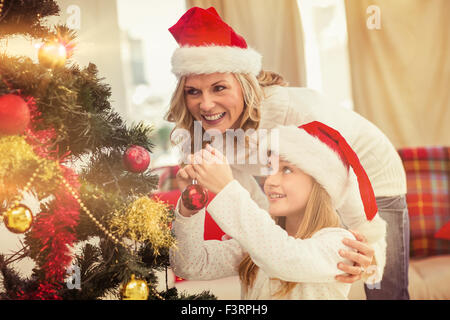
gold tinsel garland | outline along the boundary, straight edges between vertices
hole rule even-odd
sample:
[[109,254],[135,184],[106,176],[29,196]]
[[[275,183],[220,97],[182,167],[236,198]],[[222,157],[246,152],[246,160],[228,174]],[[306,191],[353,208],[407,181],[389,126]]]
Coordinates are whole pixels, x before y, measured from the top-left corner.
[[123,211],[115,211],[111,219],[110,224],[113,233],[121,237],[127,237],[138,242],[150,241],[155,254],[159,256],[159,250],[163,248],[171,248],[175,243],[175,238],[171,235],[170,224],[173,219],[167,204],[159,200],[152,199],[146,196],[139,198],[132,203]]
[[44,186],[48,186],[50,182],[56,178],[59,171],[58,164],[53,161],[43,159],[36,155],[31,145],[26,142],[24,137],[12,135],[13,136],[0,136],[0,163],[0,189],[5,197],[6,196],[17,193],[16,187],[12,188],[11,184],[17,181],[15,177],[13,181],[10,179],[15,176],[15,172],[24,168],[29,168],[31,174],[38,166],[40,169],[36,177]]

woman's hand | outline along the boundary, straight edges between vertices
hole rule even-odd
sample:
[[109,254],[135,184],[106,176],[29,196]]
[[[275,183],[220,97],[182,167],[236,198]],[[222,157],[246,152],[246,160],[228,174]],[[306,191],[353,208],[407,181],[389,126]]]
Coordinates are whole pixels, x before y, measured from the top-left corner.
[[344,238],[343,241],[344,244],[358,251],[356,252],[348,250],[340,250],[339,254],[343,257],[349,259],[355,263],[352,265],[348,265],[342,262],[338,264],[338,268],[343,271],[347,273],[347,275],[339,275],[335,277],[338,281],[346,283],[353,283],[362,278],[363,275],[361,267],[365,270],[367,270],[365,274],[366,275],[370,274],[369,270],[369,266],[372,265],[373,260],[374,256],[374,251],[367,243],[366,238],[362,235],[355,231],[348,230],[353,234],[357,240],[353,240],[348,238]]
[[200,184],[215,194],[219,193],[227,184],[233,180],[232,172],[225,156],[222,155],[219,151],[208,144],[205,149],[203,149],[198,152],[192,157],[191,161],[196,174],[196,178],[199,184]]

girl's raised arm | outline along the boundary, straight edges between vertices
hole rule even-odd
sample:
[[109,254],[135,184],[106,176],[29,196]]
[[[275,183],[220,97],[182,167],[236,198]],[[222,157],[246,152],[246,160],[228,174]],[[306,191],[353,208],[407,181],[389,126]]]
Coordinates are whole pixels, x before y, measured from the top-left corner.
[[190,217],[183,217],[178,211],[180,202],[179,200],[175,212],[176,218],[172,225],[177,242],[176,248],[170,249],[170,263],[173,270],[176,275],[189,280],[211,280],[239,274],[237,269],[244,256],[244,252],[238,242],[232,239],[224,241],[214,240],[209,240],[205,241],[203,237],[204,229],[205,209]]
[[288,236],[287,232],[277,225],[267,212],[259,207],[250,197],[249,193],[234,179],[211,201],[208,207],[208,211],[223,231],[239,242],[242,248],[249,253],[253,261],[271,277],[287,281],[302,282],[336,282],[335,276],[344,273],[337,268],[337,263],[346,261],[339,254],[339,250],[348,248],[342,242],[343,237],[355,238],[349,231],[339,228],[327,228],[319,231],[311,238],[303,240]]

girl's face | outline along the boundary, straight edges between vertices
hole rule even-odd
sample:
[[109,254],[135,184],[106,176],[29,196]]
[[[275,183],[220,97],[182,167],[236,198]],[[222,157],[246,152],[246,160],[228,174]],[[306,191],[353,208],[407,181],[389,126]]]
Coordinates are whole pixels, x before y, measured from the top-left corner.
[[239,128],[239,123],[244,107],[244,100],[242,90],[240,85],[232,73],[213,73],[212,74],[192,75],[186,78],[184,89],[186,105],[195,120],[202,122],[202,126],[204,130],[213,129],[217,129],[224,133],[226,129],[235,128]]
[[[266,178],[264,185],[264,191],[269,200],[269,213],[273,216],[296,216],[303,215],[306,205],[311,193],[313,185],[313,181],[312,177],[304,173],[295,166],[286,161],[281,160],[275,156],[270,156],[270,163],[274,164],[279,160],[278,170]],[[272,166],[272,168],[276,168],[276,166]]]

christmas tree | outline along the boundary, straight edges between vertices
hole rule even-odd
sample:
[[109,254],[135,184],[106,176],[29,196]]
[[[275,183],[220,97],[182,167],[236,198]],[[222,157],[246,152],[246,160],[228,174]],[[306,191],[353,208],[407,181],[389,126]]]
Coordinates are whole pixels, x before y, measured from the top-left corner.
[[[76,33],[62,24],[51,28],[44,25],[43,19],[60,13],[56,1],[44,0],[0,0],[0,39],[21,35],[39,40],[43,43],[39,50],[39,64],[27,57],[0,54],[0,209],[6,227],[12,232],[25,234],[21,249],[10,255],[0,255],[0,274],[4,290],[0,292],[0,299],[99,299],[108,295],[128,299],[210,299],[215,297],[206,292],[195,296],[177,292],[175,288],[168,289],[166,276],[166,290],[157,292],[155,271],[167,271],[169,249],[176,244],[170,230],[173,213],[172,208],[150,195],[157,186],[158,178],[148,170],[153,145],[150,139],[152,128],[141,123],[128,126],[112,108],[109,101],[110,87],[103,83],[94,64],[81,68],[69,60],[75,49]],[[11,266],[12,262],[31,256],[35,263],[31,277],[25,278]],[[40,202],[40,212],[33,212],[22,202],[24,193],[30,193]],[[78,275],[68,279],[68,274],[76,268]],[[75,253],[74,246],[81,248]]]

